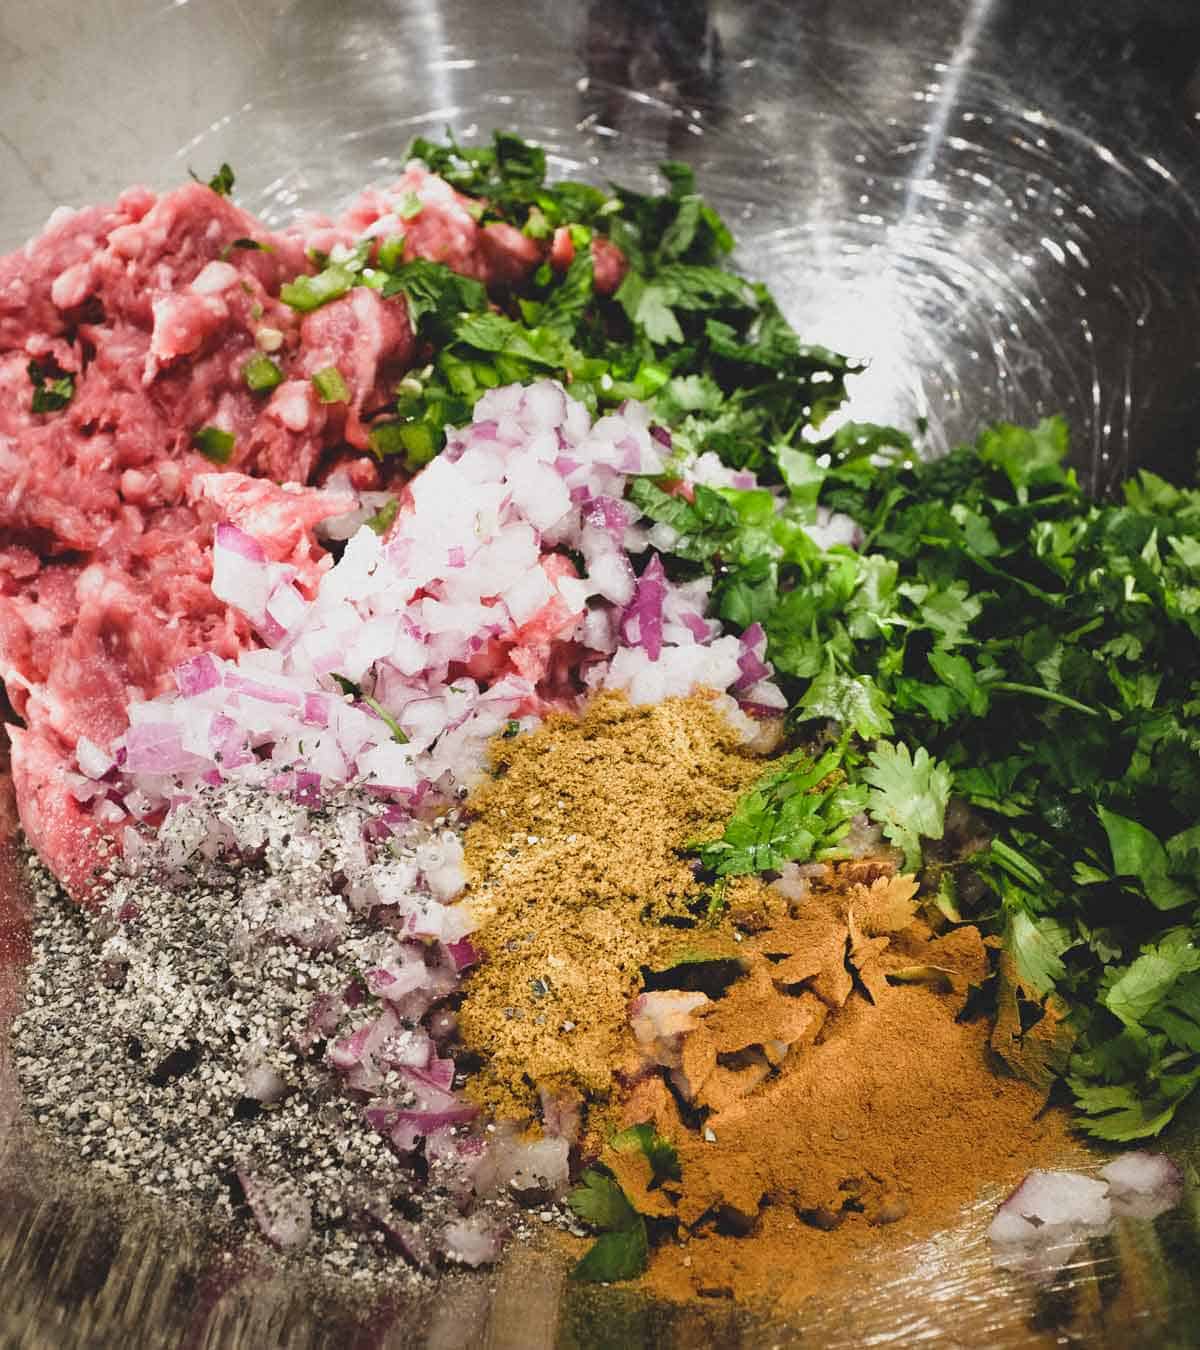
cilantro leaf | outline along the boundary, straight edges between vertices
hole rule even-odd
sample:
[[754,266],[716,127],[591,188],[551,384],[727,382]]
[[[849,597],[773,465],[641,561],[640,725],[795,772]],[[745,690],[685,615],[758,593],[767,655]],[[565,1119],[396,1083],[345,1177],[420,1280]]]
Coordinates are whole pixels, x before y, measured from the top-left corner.
[[648,1240],[644,1221],[638,1215],[635,1223],[628,1228],[602,1234],[571,1270],[570,1278],[581,1281],[605,1283],[616,1282],[635,1278],[645,1270],[648,1260]]
[[678,1154],[674,1146],[667,1140],[658,1135],[651,1124],[641,1123],[630,1127],[617,1133],[610,1141],[611,1147],[618,1152],[631,1151],[641,1151],[650,1163],[654,1180],[660,1182],[667,1179],[679,1180],[681,1175]]
[[848,781],[843,764],[845,745],[833,748],[816,758],[802,748],[784,757],[777,766],[766,774],[739,800],[721,838],[712,842],[693,842],[687,846],[698,853],[702,865],[722,877],[777,870],[788,862],[836,856],[853,817],[865,807],[866,791]]
[[[206,185],[219,196],[228,196],[232,193],[235,182],[235,175],[229,163],[222,162],[214,175],[207,181]],[[203,180],[189,168],[189,175],[195,182],[203,182]]]
[[582,1220],[599,1228],[632,1228],[637,1212],[625,1197],[625,1193],[612,1178],[594,1168],[588,1168],[567,1198],[567,1203]]
[[386,298],[401,294],[406,297],[412,331],[443,341],[448,334],[458,314],[481,312],[487,308],[486,290],[480,282],[455,272],[445,264],[420,258],[393,265],[380,293]]
[[31,411],[36,414],[60,411],[69,405],[75,394],[75,374],[58,370],[54,363],[31,360],[26,367],[28,376],[33,387]]
[[1129,878],[1141,887],[1154,905],[1161,910],[1170,910],[1189,903],[1195,903],[1200,897],[1195,887],[1173,879],[1169,874],[1169,861],[1165,847],[1152,832],[1140,823],[1117,814],[1100,805],[1097,813],[1104,827],[1111,851],[1113,869],[1116,875]]
[[1061,958],[1072,944],[1069,929],[1060,922],[1044,916],[1035,917],[1022,908],[1014,908],[1009,911],[1005,934],[1005,947],[1012,955],[1021,979],[1027,988],[1039,994],[1049,993],[1065,978],[1066,968]]
[[829,718],[868,741],[891,734],[893,721],[886,697],[869,675],[856,676],[839,671],[831,660],[809,686],[799,703],[799,708],[808,718]]
[[862,776],[870,786],[867,803],[869,813],[892,842],[904,852],[906,869],[912,870],[920,866],[922,855],[921,838],[942,839],[952,780],[950,769],[930,756],[924,746],[919,747],[914,756],[905,742],[893,745],[883,740],[870,753]]
[[1200,950],[1188,929],[1175,929],[1158,943],[1151,945],[1113,980],[1102,997],[1103,1004],[1127,1026],[1136,1027],[1162,1002],[1182,976],[1200,971]]
[[648,1257],[648,1243],[644,1220],[632,1207],[618,1184],[610,1177],[594,1168],[589,1168],[584,1173],[579,1184],[568,1195],[567,1204],[580,1218],[601,1231],[601,1235],[570,1273],[572,1278],[586,1281],[609,1282],[633,1278],[644,1270]]

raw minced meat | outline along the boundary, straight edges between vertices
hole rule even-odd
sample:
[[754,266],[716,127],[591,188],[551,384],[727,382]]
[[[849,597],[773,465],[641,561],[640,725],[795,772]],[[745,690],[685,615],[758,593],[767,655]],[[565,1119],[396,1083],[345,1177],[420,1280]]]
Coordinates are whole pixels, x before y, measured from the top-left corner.
[[[23,827],[41,855],[76,896],[88,893],[103,824],[83,814],[65,786],[64,769],[80,735],[105,745],[125,728],[128,703],[163,693],[175,665],[202,649],[230,658],[253,643],[246,619],[212,595],[213,524],[229,519],[254,534],[271,559],[296,566],[298,587],[309,594],[329,561],[311,533],[314,525],[353,506],[344,492],[312,489],[337,469],[335,483],[358,490],[380,487],[380,471],[367,449],[366,421],[389,403],[395,382],[420,354],[403,296],[387,299],[363,286],[305,315],[279,300],[281,285],[313,269],[311,257],[370,238],[405,236],[405,256],[441,261],[488,284],[511,285],[540,262],[544,247],[497,225],[480,226],[460,194],[415,164],[389,189],[368,189],[338,218],[309,216],[283,232],[273,230],[199,182],[160,196],[138,187],[111,206],[56,212],[40,237],[0,261],[0,677],[25,728],[12,729],[13,767]],[[31,362],[74,378],[75,393],[65,410],[33,412]],[[285,377],[271,392],[251,391],[242,368],[259,351],[269,351]],[[216,468],[195,449],[194,435],[209,426],[234,437],[229,462]],[[349,397],[343,402],[323,403],[310,377],[331,365],[339,369]],[[596,254],[597,287],[611,290],[620,278],[621,256],[610,247]]]

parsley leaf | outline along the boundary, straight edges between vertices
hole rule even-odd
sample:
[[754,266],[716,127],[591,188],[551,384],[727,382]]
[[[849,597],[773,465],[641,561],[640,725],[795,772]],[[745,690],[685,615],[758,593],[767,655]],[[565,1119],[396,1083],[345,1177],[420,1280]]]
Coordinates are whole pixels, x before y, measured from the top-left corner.
[[57,370],[52,362],[40,362],[32,359],[26,367],[33,389],[31,411],[36,414],[60,411],[69,405],[75,394],[75,375]]
[[692,842],[687,846],[699,855],[702,866],[723,877],[780,869],[787,862],[839,856],[838,846],[848,831],[852,819],[866,804],[866,790],[848,783],[844,767],[845,745],[834,747],[817,757],[802,749],[789,753],[740,799],[722,837],[714,842]]
[[568,1206],[584,1221],[601,1230],[601,1235],[571,1271],[571,1278],[590,1282],[612,1282],[634,1278],[644,1270],[648,1259],[648,1241],[644,1220],[633,1208],[616,1182],[595,1168],[589,1168],[567,1198]]
[[922,854],[921,839],[942,839],[952,780],[950,768],[931,757],[923,745],[913,755],[905,743],[891,744],[882,740],[870,753],[862,776],[870,786],[868,811],[890,840],[904,852],[906,869],[911,870],[920,866]]
[[[235,175],[229,163],[222,162],[217,171],[207,182],[207,186],[219,196],[228,196],[232,193],[235,183]],[[189,175],[195,182],[204,182],[199,176],[189,169]]]

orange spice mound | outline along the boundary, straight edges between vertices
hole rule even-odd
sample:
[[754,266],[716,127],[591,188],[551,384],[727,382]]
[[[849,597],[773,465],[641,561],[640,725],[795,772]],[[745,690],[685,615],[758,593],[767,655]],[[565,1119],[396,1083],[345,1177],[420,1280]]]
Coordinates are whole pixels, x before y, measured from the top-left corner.
[[690,839],[718,837],[739,796],[762,772],[762,762],[723,713],[719,697],[703,693],[646,707],[632,707],[621,694],[602,694],[591,701],[583,717],[552,716],[532,735],[492,743],[491,776],[467,802],[470,822],[464,840],[469,902],[480,925],[472,938],[485,957],[468,981],[458,1023],[462,1040],[482,1058],[467,1091],[493,1115],[522,1119],[533,1113],[539,1089],[606,1099],[620,1055],[629,1002],[639,991],[641,968],[665,962],[697,921],[687,906],[698,894],[690,862],[680,851]]
[[[724,912],[709,921],[684,844],[719,836],[739,796],[765,768],[710,694],[634,709],[620,696],[602,695],[577,719],[553,717],[534,735],[494,743],[491,779],[473,796],[464,846],[483,962],[468,980],[459,1017],[460,1035],[481,1061],[468,1090],[492,1115],[530,1121],[541,1090],[585,1104],[581,1158],[607,1168],[651,1228],[651,1259],[641,1286],[670,1299],[725,1297],[790,1305],[825,1289],[864,1253],[925,1237],[949,1226],[987,1187],[1013,1184],[1029,1167],[1059,1163],[1072,1152],[1064,1116],[1048,1112],[1039,1088],[1006,1074],[998,1053],[1042,1067],[1060,1046],[1025,1043],[1002,967],[1000,1024],[965,1016],[970,991],[992,976],[995,957],[976,929],[922,913],[915,877],[898,875],[890,853],[789,875],[777,884],[744,877],[729,883]],[[681,1178],[657,1180],[644,1153],[608,1145],[618,1128],[648,1122],[677,1149]],[[642,994],[644,972],[657,972]]]
[[[989,972],[988,954],[975,928],[958,928],[938,938],[914,912],[912,879],[888,876],[887,864],[845,866],[800,904],[782,906],[766,887],[759,913],[743,912],[742,920],[760,927],[743,942],[745,973],[720,997],[692,1012],[693,1028],[683,1032],[671,1091],[660,1072],[638,1081],[624,1103],[624,1124],[651,1121],[678,1149],[682,1182],[657,1188],[657,1215],[675,1220],[675,1234],[656,1249],[643,1284],[663,1297],[771,1298],[788,1304],[820,1290],[855,1253],[892,1237],[884,1229],[894,1223],[907,1239],[945,1227],[990,1184],[1013,1182],[1035,1165],[1058,1161],[1070,1150],[1066,1120],[1058,1111],[1039,1116],[1045,1097],[1032,1085],[998,1073],[986,1020],[961,1020],[967,991]],[[807,1017],[781,1063],[768,1064],[768,1039]],[[703,1110],[686,1124],[677,1093]]]

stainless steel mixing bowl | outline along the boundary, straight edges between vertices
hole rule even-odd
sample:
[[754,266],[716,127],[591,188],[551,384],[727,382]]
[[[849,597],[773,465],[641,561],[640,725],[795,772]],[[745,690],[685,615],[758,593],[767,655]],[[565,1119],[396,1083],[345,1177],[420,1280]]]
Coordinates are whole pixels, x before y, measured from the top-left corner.
[[[1193,0],[857,0],[345,0],[103,0],[0,1],[0,248],[17,248],[56,204],[106,199],[134,181],[163,188],[227,160],[237,169],[239,201],[273,220],[332,203],[399,168],[408,138],[452,127],[465,139],[508,125],[546,145],[556,174],[647,183],[661,158],[687,158],[735,230],[745,270],[768,281],[805,336],[872,359],[854,394],[859,418],[927,423],[931,452],[972,436],[982,420],[1068,414],[1077,464],[1099,491],[1138,465],[1190,475],[1200,439],[1200,9]],[[788,1324],[722,1307],[658,1309],[622,1291],[567,1287],[553,1258],[518,1250],[495,1282],[458,1285],[418,1309],[318,1296],[285,1275],[231,1277],[219,1251],[159,1215],[116,1216],[95,1208],[11,1127],[0,1173],[0,1343],[7,1345],[613,1345],[1196,1345],[1196,1200],[1154,1224],[1132,1225],[1076,1255],[1064,1274],[1040,1281],[994,1272],[981,1232],[988,1198],[950,1234],[847,1276],[847,1285]],[[0,967],[20,965],[19,906],[10,882],[0,898]],[[1171,1145],[1188,1158],[1196,1127],[1183,1125]]]

